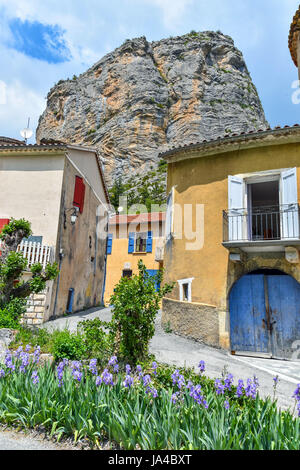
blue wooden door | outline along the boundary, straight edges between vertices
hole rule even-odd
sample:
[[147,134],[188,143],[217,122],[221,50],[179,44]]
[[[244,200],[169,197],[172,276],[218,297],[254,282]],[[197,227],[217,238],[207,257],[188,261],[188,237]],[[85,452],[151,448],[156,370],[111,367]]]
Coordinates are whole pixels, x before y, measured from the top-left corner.
[[230,296],[230,319],[231,341],[231,347],[232,351],[241,352],[264,353],[268,353],[269,347],[269,335],[265,323],[266,309],[265,300],[264,275],[248,275],[241,278],[232,288]]
[[242,278],[234,285],[230,294],[230,314],[231,350],[237,352],[265,353],[271,357],[281,359],[290,359],[294,351],[292,344],[300,338],[300,284],[294,279],[287,275],[269,274],[259,274],[247,275]]
[[291,277],[286,275],[280,276],[267,276],[270,316],[270,327],[271,339],[272,357],[277,358],[290,359],[294,350],[292,347],[294,342],[300,339],[300,285],[296,280]]

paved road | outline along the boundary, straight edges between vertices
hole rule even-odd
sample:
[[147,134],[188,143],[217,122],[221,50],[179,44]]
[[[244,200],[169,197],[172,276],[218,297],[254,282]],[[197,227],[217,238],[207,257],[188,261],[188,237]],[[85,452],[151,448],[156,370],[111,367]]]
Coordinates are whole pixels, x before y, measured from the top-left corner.
[[19,433],[11,431],[0,431],[0,451],[5,450],[71,450],[76,449],[71,446],[60,444],[56,444],[33,436],[29,434]]
[[[160,322],[161,318],[158,314],[156,321],[156,330],[155,335],[151,342],[150,350],[156,357],[161,362],[173,365],[191,367],[197,368],[200,360],[204,360],[206,364],[206,375],[212,378],[220,377],[225,366],[234,376],[236,384],[239,378],[245,380],[257,375],[260,385],[260,392],[261,396],[273,396],[273,377],[279,374],[280,380],[277,390],[278,405],[283,409],[293,408],[294,404],[292,397],[294,391],[298,383],[300,383],[300,362],[291,362],[276,360],[231,356],[228,352],[212,348],[191,340],[172,334],[165,333],[161,327]],[[110,308],[100,309],[95,308],[88,311],[55,320],[46,324],[46,327],[50,329],[63,328],[67,326],[72,330],[75,331],[79,321],[98,317],[105,321],[111,320],[111,312]]]

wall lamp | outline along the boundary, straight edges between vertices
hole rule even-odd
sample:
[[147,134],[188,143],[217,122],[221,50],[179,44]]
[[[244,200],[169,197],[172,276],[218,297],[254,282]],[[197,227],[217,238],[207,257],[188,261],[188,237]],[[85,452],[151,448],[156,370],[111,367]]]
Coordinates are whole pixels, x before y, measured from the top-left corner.
[[72,208],[64,210],[64,227],[66,230],[67,226],[67,217],[66,213],[70,211],[73,211],[70,218],[72,226],[73,225],[75,225],[78,215],[79,209],[78,207],[72,207]]

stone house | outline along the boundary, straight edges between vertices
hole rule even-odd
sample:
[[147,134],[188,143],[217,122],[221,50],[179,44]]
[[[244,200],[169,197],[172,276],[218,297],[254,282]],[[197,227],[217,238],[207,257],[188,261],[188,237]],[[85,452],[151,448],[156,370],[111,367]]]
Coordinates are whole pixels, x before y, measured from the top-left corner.
[[165,227],[165,213],[158,212],[156,213],[144,213],[137,215],[115,215],[109,219],[107,253],[107,269],[104,300],[106,305],[109,305],[109,301],[116,285],[122,277],[126,276],[130,277],[138,272],[138,261],[142,259],[150,275],[155,275],[159,269],[163,267],[163,251]]
[[[51,318],[101,304],[103,300],[106,254],[106,244],[109,198],[100,161],[97,151],[91,148],[61,144],[26,145],[22,142],[15,142],[2,139],[0,143],[0,228],[12,218],[24,218],[31,222],[33,233],[32,237],[22,243],[18,248],[28,260],[29,265],[39,261],[45,266],[47,262],[57,262],[60,269],[59,278],[54,282],[49,282],[45,292],[34,296],[29,300],[24,322],[30,325],[40,324]],[[31,274],[24,272],[25,277]]]

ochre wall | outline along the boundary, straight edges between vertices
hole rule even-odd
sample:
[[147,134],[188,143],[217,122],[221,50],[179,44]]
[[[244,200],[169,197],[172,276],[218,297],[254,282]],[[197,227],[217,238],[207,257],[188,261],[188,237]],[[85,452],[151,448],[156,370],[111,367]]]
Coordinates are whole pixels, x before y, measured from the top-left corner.
[[[165,246],[165,259],[166,281],[175,281],[187,278],[194,278],[192,285],[192,302],[216,307],[219,313],[220,331],[220,346],[229,347],[229,329],[227,300],[229,291],[235,281],[243,274],[260,267],[274,267],[285,271],[292,275],[300,281],[300,274],[299,265],[291,265],[284,260],[284,253],[279,253],[275,255],[271,253],[260,256],[248,256],[247,262],[241,267],[229,261],[229,251],[222,246],[223,236],[223,210],[228,210],[228,175],[239,175],[279,169],[298,168],[298,198],[300,195],[300,144],[284,144],[286,145],[264,147],[230,152],[208,157],[196,158],[168,164],[168,192],[174,185],[175,203],[174,225],[177,226],[179,213],[176,209],[176,203],[183,208],[183,204],[204,204],[204,244],[203,249],[195,251],[186,251],[186,244],[189,240],[175,238]],[[179,301],[179,289],[176,281],[176,287],[168,297],[175,300]]]
[[[160,263],[155,261],[155,251],[159,238],[158,236],[159,232],[157,224],[152,223],[151,229],[153,232],[153,242],[152,253],[128,253],[128,238],[118,238],[118,230],[117,230],[113,239],[112,248],[112,253],[107,256],[107,269],[104,300],[105,305],[109,305],[109,301],[112,294],[113,294],[114,288],[118,283],[122,276],[122,272],[125,268],[125,263],[130,263],[130,268],[134,274],[138,274],[138,264],[139,260],[142,260],[148,270],[160,270]],[[148,232],[148,224],[141,224],[139,232]],[[109,228],[109,232],[113,232],[112,228]]]

